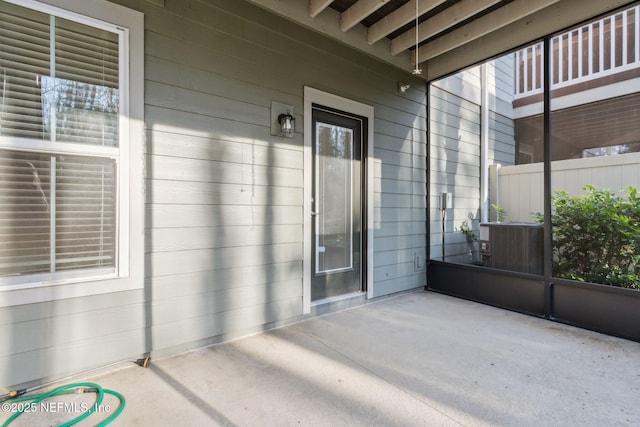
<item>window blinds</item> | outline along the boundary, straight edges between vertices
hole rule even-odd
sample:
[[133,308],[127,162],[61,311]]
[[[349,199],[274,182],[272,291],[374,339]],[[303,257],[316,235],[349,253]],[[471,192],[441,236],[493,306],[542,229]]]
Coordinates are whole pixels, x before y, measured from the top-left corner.
[[50,20],[48,15],[0,1],[0,77],[1,81],[0,94],[0,135],[41,139],[43,134],[41,93],[38,84],[39,77],[50,73]]
[[117,146],[119,102],[118,92],[119,74],[119,43],[118,34],[49,15],[0,1],[0,77],[2,84],[0,95],[0,135],[107,146]]
[[[115,199],[116,165],[114,160],[79,156],[51,155],[4,150],[0,150],[0,275],[18,275],[84,268],[113,267],[115,262],[116,218]],[[51,185],[53,176],[55,180],[55,186]]]
[[[117,161],[112,152],[88,149],[86,155],[68,155],[61,150],[65,143],[107,148],[118,147],[119,85],[119,34],[4,2],[0,3],[0,146],[4,137],[12,138],[10,149],[0,149],[0,276],[17,276],[99,268],[114,271],[117,258]],[[42,152],[20,151],[20,142],[37,139],[51,142]]]

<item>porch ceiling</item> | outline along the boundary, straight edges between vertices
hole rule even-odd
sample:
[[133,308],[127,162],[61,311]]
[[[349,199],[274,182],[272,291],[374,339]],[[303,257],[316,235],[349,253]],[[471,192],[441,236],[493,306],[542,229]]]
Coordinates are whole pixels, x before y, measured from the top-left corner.
[[[580,22],[631,2],[622,0],[306,0],[249,0],[249,1],[344,43],[386,62],[411,72],[416,69],[422,69],[422,76],[428,80],[444,75]],[[416,67],[416,52],[419,63]]]

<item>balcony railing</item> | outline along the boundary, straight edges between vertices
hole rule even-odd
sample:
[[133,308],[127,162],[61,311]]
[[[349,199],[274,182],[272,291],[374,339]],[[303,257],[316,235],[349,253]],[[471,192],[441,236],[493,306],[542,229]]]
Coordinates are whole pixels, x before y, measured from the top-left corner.
[[[640,66],[640,4],[628,9],[562,34],[552,38],[550,42],[551,53],[550,64],[552,80],[551,89],[568,86],[626,71]],[[542,70],[543,44],[539,43],[514,53],[515,69],[515,99],[542,93]]]

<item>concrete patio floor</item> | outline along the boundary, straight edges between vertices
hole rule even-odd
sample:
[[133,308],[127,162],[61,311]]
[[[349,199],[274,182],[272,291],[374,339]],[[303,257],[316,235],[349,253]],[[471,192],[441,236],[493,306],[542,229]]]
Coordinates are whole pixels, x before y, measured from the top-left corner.
[[[434,293],[414,292],[251,336],[169,358],[153,360],[147,369],[134,366],[86,379],[122,393],[128,401],[125,410],[112,426],[194,426],[217,425],[254,426],[481,426],[640,426],[640,344]],[[27,414],[15,425],[31,425]]]

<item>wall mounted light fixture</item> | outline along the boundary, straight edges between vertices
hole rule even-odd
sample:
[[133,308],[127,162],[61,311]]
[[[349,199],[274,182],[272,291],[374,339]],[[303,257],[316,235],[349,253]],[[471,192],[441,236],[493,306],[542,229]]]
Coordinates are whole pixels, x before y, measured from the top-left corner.
[[271,126],[270,133],[274,136],[287,138],[291,139],[295,138],[295,127],[294,106],[274,101],[272,101],[270,114]]
[[290,134],[294,133],[295,129],[295,119],[292,115],[290,110],[287,110],[285,114],[280,114],[278,117],[278,122],[281,128],[281,132],[284,134]]

